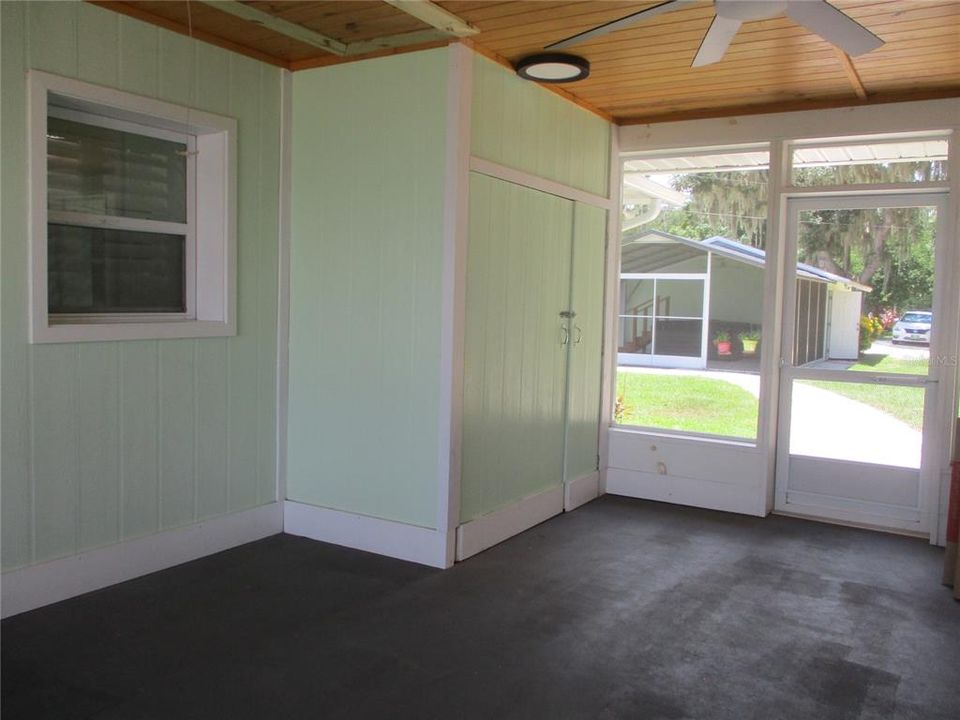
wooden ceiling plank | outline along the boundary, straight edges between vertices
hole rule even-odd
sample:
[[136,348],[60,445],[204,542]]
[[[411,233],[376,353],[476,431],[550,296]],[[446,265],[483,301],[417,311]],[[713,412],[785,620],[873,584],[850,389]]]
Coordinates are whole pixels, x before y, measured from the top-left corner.
[[340,56],[347,55],[347,48],[346,44],[298,24],[283,19],[252,7],[236,0],[203,0],[204,3],[216,9],[243,19],[299,41]]
[[[478,17],[476,13],[468,15],[470,21],[478,25],[483,33],[514,28],[529,27],[546,23],[558,33],[562,35],[564,26],[570,31],[578,29],[586,30],[623,17],[629,14],[655,6],[659,2],[634,3],[618,5],[614,3],[556,3],[537,2],[529,3],[531,9],[522,13],[511,13],[485,19]],[[661,15],[665,24],[689,19],[689,15],[677,12]],[[679,14],[680,19],[672,17]],[[553,42],[561,38],[555,37]]]
[[261,61],[276,66],[287,68],[289,64],[285,59],[233,41],[203,30],[189,27],[181,23],[145,10],[130,3],[113,0],[86,0],[92,4],[172,31]]
[[742,97],[767,89],[803,88],[815,92],[829,87],[842,88],[849,92],[846,78],[840,70],[836,70],[832,73],[821,73],[807,77],[784,79],[775,77],[769,78],[747,78],[743,80],[720,84],[711,84],[693,87],[674,87],[669,84],[654,86],[648,86],[642,89],[612,90],[595,93],[581,90],[578,95],[590,102],[603,107],[610,106],[614,107],[624,101],[641,100],[645,96],[653,99],[670,98],[721,97],[727,93],[732,97]]
[[902,92],[872,95],[869,101],[855,100],[839,97],[815,99],[805,99],[741,106],[730,106],[705,109],[682,110],[668,113],[644,114],[638,105],[635,113],[618,115],[618,124],[623,125],[650,124],[688,120],[728,117],[785,112],[883,104],[895,102],[910,102],[957,97],[956,89],[934,89],[920,92]]
[[[836,58],[833,53],[828,51],[787,58],[771,58],[758,65],[757,59],[753,57],[737,60],[726,61],[716,70],[693,70],[688,67],[679,69],[663,63],[659,64],[645,62],[634,67],[618,66],[610,69],[594,63],[589,80],[574,87],[588,87],[592,89],[605,86],[619,86],[644,80],[654,72],[658,78],[673,78],[679,83],[686,83],[691,77],[721,79],[728,74],[734,72],[748,74],[758,69],[767,72],[806,71],[817,68],[836,68]],[[956,55],[926,54],[905,50],[898,53],[896,67],[901,70],[914,65],[932,67],[940,65],[955,66]],[[870,69],[858,62],[861,75]],[[885,69],[888,64],[882,64],[879,69]]]
[[[709,23],[706,19],[680,22],[659,22],[648,25],[639,25],[627,31],[611,34],[584,44],[580,50],[581,54],[592,55],[596,48],[607,44],[625,42],[640,42],[649,38],[674,38],[679,33],[693,32],[704,33]],[[871,25],[871,30],[882,37],[888,30],[902,31],[930,27],[933,19],[960,18],[960,2],[922,8],[907,19],[893,12],[887,12],[880,22]],[[488,46],[497,46],[499,51],[509,55],[512,48],[507,44],[507,38],[515,40],[511,45],[527,48],[547,43],[553,39],[553,32],[533,24],[512,24],[502,31],[485,29],[481,40]],[[746,39],[755,40],[792,37],[807,37],[816,42],[825,42],[801,26],[785,18],[778,18],[773,20],[745,23],[738,34],[736,42],[742,43]],[[555,25],[563,21],[555,18],[548,24]]]
[[437,5],[429,0],[383,0],[388,4],[453,37],[467,37],[476,35],[480,29]]

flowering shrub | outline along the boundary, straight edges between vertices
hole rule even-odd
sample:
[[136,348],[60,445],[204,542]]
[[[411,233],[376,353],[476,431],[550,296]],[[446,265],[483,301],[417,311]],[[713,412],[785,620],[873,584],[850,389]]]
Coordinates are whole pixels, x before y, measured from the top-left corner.
[[884,331],[889,331],[893,326],[899,317],[899,311],[894,307],[890,307],[882,309],[877,316],[882,324]]
[[861,352],[867,350],[873,343],[878,338],[884,333],[884,327],[882,321],[871,313],[861,316],[859,327],[859,348]]

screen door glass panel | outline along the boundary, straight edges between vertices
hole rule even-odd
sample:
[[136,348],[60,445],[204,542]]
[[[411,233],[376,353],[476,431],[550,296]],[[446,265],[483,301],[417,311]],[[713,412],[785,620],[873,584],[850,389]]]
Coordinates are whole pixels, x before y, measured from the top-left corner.
[[792,387],[790,453],[795,455],[918,469],[921,464],[922,433],[925,398],[924,387],[883,384],[810,380],[796,380]]

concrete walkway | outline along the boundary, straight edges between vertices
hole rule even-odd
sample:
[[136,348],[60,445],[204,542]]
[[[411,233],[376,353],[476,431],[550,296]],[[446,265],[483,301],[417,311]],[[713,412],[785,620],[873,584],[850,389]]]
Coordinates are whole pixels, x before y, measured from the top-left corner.
[[[913,468],[920,468],[922,434],[897,418],[873,407],[822,388],[798,380],[793,389],[790,447],[791,454]],[[627,367],[619,367],[618,372],[701,377],[724,381],[740,387],[759,398],[760,375],[745,373],[676,369]]]

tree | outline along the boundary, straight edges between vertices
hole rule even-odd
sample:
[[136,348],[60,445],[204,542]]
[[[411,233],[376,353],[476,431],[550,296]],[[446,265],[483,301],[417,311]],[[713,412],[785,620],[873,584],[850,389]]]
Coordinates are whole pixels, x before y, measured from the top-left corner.
[[[818,210],[802,213],[798,260],[873,287],[867,298],[868,308],[878,310],[883,307],[929,307],[932,299],[935,216],[929,208],[881,208],[864,210]],[[718,234],[762,249],[766,244],[766,228],[768,173],[764,170],[735,170],[678,174],[672,178],[672,187],[686,194],[690,199],[684,207],[664,211],[652,222],[627,234],[626,240],[649,229],[658,229],[700,241]],[[922,161],[809,167],[795,168],[793,182],[800,187],[859,184],[876,185],[942,180],[946,177],[945,162]]]

